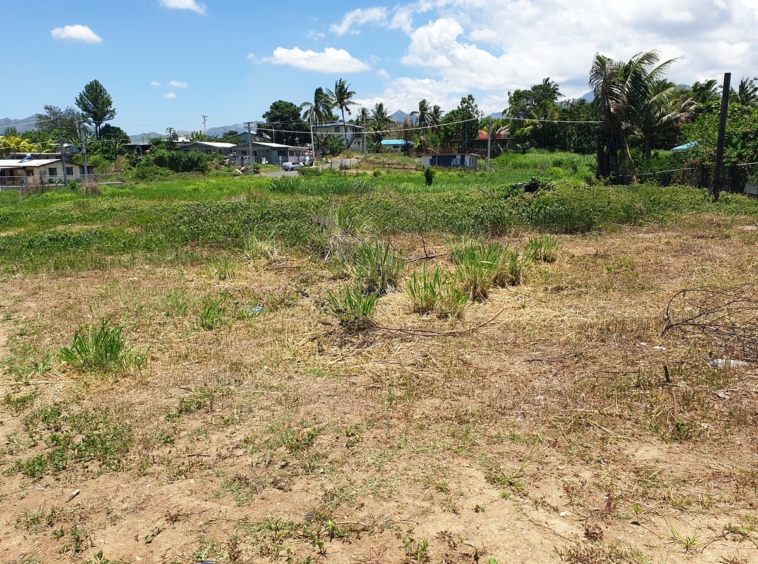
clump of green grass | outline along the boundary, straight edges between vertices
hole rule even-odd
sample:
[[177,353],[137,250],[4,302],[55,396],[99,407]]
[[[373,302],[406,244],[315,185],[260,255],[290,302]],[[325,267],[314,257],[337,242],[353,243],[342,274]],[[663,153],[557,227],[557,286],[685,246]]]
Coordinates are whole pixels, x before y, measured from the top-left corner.
[[361,287],[355,287],[345,286],[342,291],[336,295],[330,292],[328,294],[328,303],[332,312],[340,321],[341,325],[349,329],[358,331],[366,329],[372,325],[371,319],[376,309],[378,297],[375,293],[365,294]]
[[405,266],[405,261],[390,247],[389,242],[383,245],[378,242],[361,244],[356,250],[355,258],[350,269],[363,289],[364,293],[383,295],[392,287],[396,286]]
[[197,325],[201,328],[207,330],[212,330],[224,324],[227,310],[223,296],[216,299],[208,297],[203,302],[203,306],[197,320]]
[[532,261],[525,253],[521,254],[519,249],[510,249],[504,247],[500,257],[500,263],[493,282],[496,287],[502,287],[522,285],[525,279],[527,271]]
[[238,265],[235,260],[224,254],[223,256],[211,259],[207,264],[207,269],[213,278],[219,281],[229,281],[235,278]]
[[269,263],[273,263],[280,262],[281,258],[281,251],[279,247],[273,239],[262,239],[253,235],[249,235],[244,240],[244,252],[246,257],[252,261],[261,261]]
[[496,242],[465,241],[460,244],[452,246],[450,253],[453,261],[456,265],[457,276],[462,287],[472,301],[481,301],[488,298],[490,287],[504,287],[523,284],[525,276],[531,261],[527,255],[522,255],[518,249],[513,249]]
[[552,235],[544,235],[531,237],[524,249],[524,255],[533,261],[537,262],[539,261],[549,263],[553,263],[557,261],[558,256],[560,249],[560,245],[557,238]]
[[420,272],[414,273],[408,281],[406,288],[411,300],[412,312],[423,315],[433,313],[442,318],[460,317],[468,300],[468,295],[457,286],[454,278],[436,266],[432,272],[428,272],[424,264]]
[[93,371],[98,373],[115,375],[130,368],[135,368],[139,370],[145,365],[147,358],[147,352],[138,352],[126,345],[126,341],[122,333],[124,327],[111,325],[110,319],[103,319],[99,325],[89,327],[87,332],[76,332],[70,347],[63,347],[60,351],[61,360],[83,371]]

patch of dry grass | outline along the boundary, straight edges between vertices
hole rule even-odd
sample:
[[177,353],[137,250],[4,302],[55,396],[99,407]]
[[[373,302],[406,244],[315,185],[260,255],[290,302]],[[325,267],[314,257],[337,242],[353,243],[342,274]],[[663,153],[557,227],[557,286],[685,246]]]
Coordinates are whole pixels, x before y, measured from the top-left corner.
[[[318,259],[211,262],[181,269],[136,264],[133,268],[83,273],[73,277],[20,278],[2,283],[3,355],[11,368],[0,377],[1,497],[8,517],[0,526],[3,559],[93,558],[102,549],[106,558],[130,560],[159,554],[166,562],[210,558],[223,562],[324,559],[335,562],[718,562],[757,558],[755,405],[753,368],[721,371],[705,364],[720,352],[680,335],[661,335],[666,300],[681,287],[742,283],[754,280],[752,251],[757,236],[728,223],[636,228],[602,235],[560,237],[561,252],[555,263],[536,265],[524,286],[493,290],[487,301],[470,305],[461,319],[414,315],[408,297],[400,289],[379,298],[375,324],[409,331],[370,330],[346,333],[328,310],[326,297],[346,282]],[[128,420],[132,435],[119,472],[103,468],[96,460],[70,460],[65,468],[31,477],[17,470],[17,464],[55,449],[55,435],[67,430],[65,417],[108,407]],[[117,380],[69,370],[56,359],[44,361],[62,346],[67,346],[76,328],[108,317],[121,326],[130,346],[150,350],[143,370],[122,373]],[[426,267],[453,270],[443,240],[428,241]],[[218,323],[205,328],[197,322],[209,300],[219,301],[224,310]],[[419,241],[397,236],[391,244],[408,257],[420,257]],[[45,409],[57,405],[63,428],[44,422]],[[432,335],[494,321],[468,334]]]

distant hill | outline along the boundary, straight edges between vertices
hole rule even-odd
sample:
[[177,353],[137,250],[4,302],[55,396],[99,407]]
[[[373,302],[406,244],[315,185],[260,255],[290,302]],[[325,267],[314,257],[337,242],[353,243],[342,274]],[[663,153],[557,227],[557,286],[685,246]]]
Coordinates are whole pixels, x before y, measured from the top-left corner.
[[411,120],[415,119],[412,115],[401,110],[398,110],[391,115],[391,118],[397,123],[403,123],[407,119],[411,119]]
[[0,134],[3,134],[8,127],[15,127],[19,133],[30,131],[35,129],[36,119],[34,115],[22,119],[0,118]]

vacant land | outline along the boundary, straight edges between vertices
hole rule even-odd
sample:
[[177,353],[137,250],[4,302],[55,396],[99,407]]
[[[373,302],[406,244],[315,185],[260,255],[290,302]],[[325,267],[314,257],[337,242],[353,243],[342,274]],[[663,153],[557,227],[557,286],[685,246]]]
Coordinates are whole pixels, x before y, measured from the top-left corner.
[[[0,197],[0,355],[4,360],[0,383],[0,562],[393,562],[745,563],[758,561],[757,372],[751,366],[712,368],[707,361],[730,356],[719,344],[676,331],[663,334],[665,307],[677,290],[696,287],[727,288],[756,281],[757,203],[728,193],[716,206],[692,188],[584,186],[576,179],[531,195],[511,189],[512,176],[438,174],[433,187],[425,189],[421,173],[269,180],[206,178],[110,189],[97,196],[69,193]],[[520,250],[520,276],[475,296],[466,285],[460,250],[485,242]],[[373,245],[399,259],[398,273],[366,317],[351,317],[344,290],[367,284],[361,252]],[[433,271],[471,297],[459,315],[434,309],[422,316],[407,284]],[[524,248],[537,239],[551,241],[558,260],[524,260]]]

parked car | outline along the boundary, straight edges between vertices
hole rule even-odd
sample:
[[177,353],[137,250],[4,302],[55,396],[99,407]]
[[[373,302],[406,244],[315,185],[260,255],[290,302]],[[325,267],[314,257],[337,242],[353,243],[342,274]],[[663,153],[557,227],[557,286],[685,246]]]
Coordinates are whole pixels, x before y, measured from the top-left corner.
[[286,162],[282,164],[282,168],[286,171],[294,171],[299,169],[303,167],[303,164],[301,163]]

